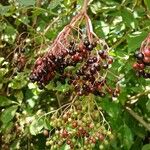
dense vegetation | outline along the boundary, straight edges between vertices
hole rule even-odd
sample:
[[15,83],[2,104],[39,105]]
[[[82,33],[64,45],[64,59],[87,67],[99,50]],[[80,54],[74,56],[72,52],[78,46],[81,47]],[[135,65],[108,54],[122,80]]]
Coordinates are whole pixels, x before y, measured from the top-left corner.
[[[39,150],[48,149],[56,149],[60,150],[75,149],[80,149],[133,150],[150,150],[150,81],[149,77],[150,69],[150,39],[149,35],[150,31],[150,0],[91,0],[88,6],[81,0],[2,0],[0,2],[0,111],[0,147],[2,150],[29,149]],[[91,27],[93,24],[93,32]]]

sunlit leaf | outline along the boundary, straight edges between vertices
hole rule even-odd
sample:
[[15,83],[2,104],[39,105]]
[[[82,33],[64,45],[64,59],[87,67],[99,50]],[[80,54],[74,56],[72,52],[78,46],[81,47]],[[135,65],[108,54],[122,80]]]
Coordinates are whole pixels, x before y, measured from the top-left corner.
[[5,109],[2,113],[1,117],[1,121],[5,124],[6,124],[13,119],[18,108],[18,106],[16,105],[9,107]]
[[142,149],[143,150],[150,150],[150,144],[147,144],[143,146]]
[[42,129],[43,129],[44,125],[43,119],[36,119],[38,118],[34,119],[30,126],[30,132],[32,135],[36,135],[39,134]]
[[18,1],[20,5],[28,6],[33,5],[35,5],[35,2],[37,1],[33,0],[16,0]]
[[123,7],[122,9],[121,7],[121,15],[125,24],[129,27],[135,28],[135,23],[136,21],[134,17],[132,12],[129,10]]
[[127,37],[128,47],[129,52],[133,52],[138,48],[140,48],[141,42],[146,38],[147,34],[147,32],[142,32],[138,33],[135,33],[131,35],[130,35]]

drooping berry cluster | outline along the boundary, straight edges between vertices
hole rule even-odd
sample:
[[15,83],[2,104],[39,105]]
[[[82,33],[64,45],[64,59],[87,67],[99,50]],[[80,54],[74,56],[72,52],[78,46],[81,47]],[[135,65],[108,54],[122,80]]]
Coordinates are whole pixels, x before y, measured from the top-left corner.
[[[107,70],[109,66],[113,62],[113,58],[112,57],[108,55],[107,47],[106,45],[101,48],[104,50],[98,50],[97,41],[93,41],[92,43],[88,42],[90,41],[86,39],[77,44],[74,39],[74,41],[70,41],[67,47],[66,48],[61,50],[61,54],[56,55],[51,52],[53,51],[50,51],[45,55],[41,58],[42,57],[38,58],[36,62],[33,70],[31,74],[30,78],[32,82],[37,82],[39,87],[39,88],[43,88],[43,86],[47,85],[51,79],[52,80],[55,77],[63,83],[67,80],[68,80],[68,84],[72,84],[73,85],[75,90],[78,94],[79,95],[86,95],[90,93],[101,96],[105,96],[105,93],[104,93],[102,88],[105,87],[105,91],[107,91],[115,96],[119,95],[119,91],[118,89],[112,90],[107,84],[105,75]],[[69,68],[72,67],[71,69]]]
[[[107,123],[105,122],[100,114],[99,110],[93,107],[94,108],[88,108],[88,106],[84,104],[83,106],[79,100],[75,101],[74,107],[73,107],[68,110],[60,117],[59,118],[54,115],[51,118],[51,126],[55,129],[54,133],[50,133],[50,137],[47,140],[47,141],[46,145],[51,147],[51,149],[60,149],[62,146],[67,144],[70,148],[71,149],[83,149],[87,150],[88,149],[92,149],[96,144],[99,145],[100,149],[104,146],[108,144],[108,141],[111,141],[114,137],[114,136],[110,130],[110,126],[105,124]],[[90,109],[89,113],[85,110]]]
[[[104,97],[106,92],[107,92],[114,96],[118,96],[119,92],[119,87],[118,89],[117,81],[114,81],[113,90],[107,82],[107,71],[110,67],[113,62],[113,58],[109,54],[109,48],[107,44],[96,36],[92,29],[92,25],[89,17],[85,13],[81,12],[73,18],[69,25],[65,26],[63,30],[59,34],[48,51],[43,57],[39,57],[35,63],[35,65],[31,73],[30,78],[31,82],[37,82],[39,88],[41,89],[45,86],[52,80],[59,81],[63,83],[67,83],[73,86],[75,91],[79,95],[87,95],[90,93]],[[86,24],[84,31],[86,28],[86,32],[80,32],[83,30],[76,26],[76,23],[82,20],[84,17]]]
[[141,47],[139,52],[138,50],[135,54],[136,59],[137,57],[137,62],[133,64],[133,68],[137,71],[137,75],[139,76],[143,76],[145,78],[150,78],[150,73],[148,69],[148,68],[150,65],[150,33],[147,38],[142,42]]

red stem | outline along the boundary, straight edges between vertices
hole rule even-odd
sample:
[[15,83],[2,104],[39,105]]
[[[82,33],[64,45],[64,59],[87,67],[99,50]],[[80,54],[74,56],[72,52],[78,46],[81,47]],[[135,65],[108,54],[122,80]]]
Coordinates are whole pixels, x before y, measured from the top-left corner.
[[54,42],[49,49],[49,50],[54,49],[55,49],[53,52],[53,50],[50,52],[58,53],[62,50],[61,49],[57,49],[56,46],[57,46],[57,42],[61,42],[60,40],[66,39],[66,38],[70,32],[71,30],[80,19],[84,16],[85,20],[86,18],[87,30],[88,37],[91,43],[92,39],[91,34],[93,31],[91,21],[86,12],[87,11],[87,7],[89,0],[84,0],[84,3],[82,8],[78,15],[74,16],[71,21],[67,26],[65,26],[63,30],[59,33]]

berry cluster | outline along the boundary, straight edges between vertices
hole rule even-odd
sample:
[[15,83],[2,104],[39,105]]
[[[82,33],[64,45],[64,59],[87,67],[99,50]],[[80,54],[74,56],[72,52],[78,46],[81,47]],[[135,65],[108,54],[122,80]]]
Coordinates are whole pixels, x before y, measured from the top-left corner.
[[[103,50],[97,50],[97,40],[91,43],[86,39],[79,43],[79,44],[74,41],[70,41],[67,45],[68,45],[67,48],[61,50],[61,53],[56,55],[50,51],[45,55],[41,58],[42,57],[38,58],[36,62],[33,70],[31,74],[30,79],[32,82],[37,82],[40,89],[41,89],[46,85],[55,77],[63,83],[67,80],[68,80],[68,84],[72,84],[73,85],[75,90],[80,96],[82,95],[86,95],[90,93],[101,96],[105,96],[105,94],[102,90],[103,87],[105,87],[105,90],[115,96],[119,95],[119,91],[117,87],[114,91],[109,87],[108,86],[106,82],[105,72],[113,61],[112,57],[108,55],[107,49],[107,45],[103,46]],[[72,67],[72,70],[68,69],[68,68]]]
[[139,76],[143,76],[145,78],[150,78],[150,73],[148,71],[148,67],[150,64],[150,34],[143,42],[141,46],[140,51],[137,51],[135,54],[136,59],[137,57],[137,62],[133,64],[133,68],[137,71],[137,75]]
[[[37,82],[39,88],[42,89],[52,80],[55,81],[59,81],[63,84],[67,82],[70,86],[71,85],[79,96],[86,95],[90,93],[103,97],[104,97],[107,92],[114,96],[118,96],[119,90],[117,83],[119,81],[114,81],[114,85],[109,85],[107,77],[108,75],[108,70],[113,62],[113,58],[109,54],[109,48],[107,44],[102,40],[98,38],[92,30],[90,19],[88,16],[83,13],[79,13],[79,14],[75,16],[72,20],[69,25],[65,26],[63,30],[60,32],[48,51],[43,57],[39,57],[36,61],[33,69],[30,76],[30,80],[33,82]],[[82,33],[80,28],[75,26],[77,22],[80,22],[83,18],[84,16],[86,21],[86,26],[83,30],[87,29],[85,33]],[[115,87],[112,90],[111,86]]]
[[61,146],[66,144],[69,145],[70,149],[83,149],[87,150],[88,149],[92,149],[96,144],[99,145],[99,146],[101,150],[103,146],[108,144],[108,140],[112,140],[114,136],[110,130],[110,127],[106,126],[106,123],[102,118],[99,111],[95,108],[91,108],[93,112],[87,113],[87,105],[82,105],[82,102],[78,101],[75,101],[74,107],[71,108],[67,111],[60,117],[59,118],[54,115],[51,118],[51,126],[55,128],[55,133],[50,133],[50,138],[47,139],[47,143],[46,144],[47,146],[51,146],[51,149],[60,149]]

